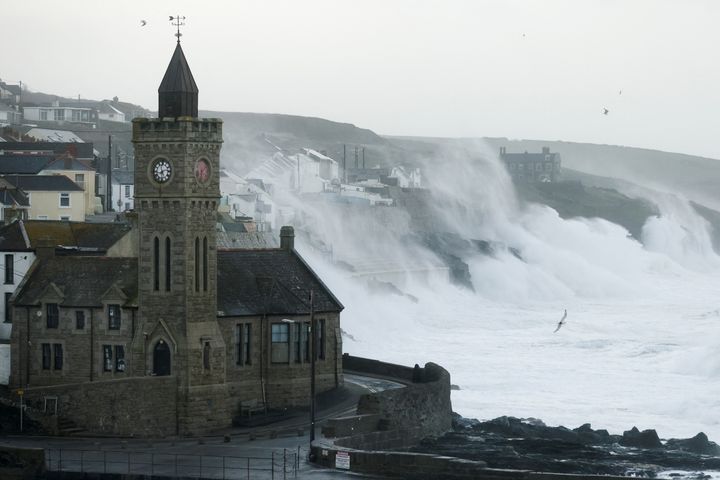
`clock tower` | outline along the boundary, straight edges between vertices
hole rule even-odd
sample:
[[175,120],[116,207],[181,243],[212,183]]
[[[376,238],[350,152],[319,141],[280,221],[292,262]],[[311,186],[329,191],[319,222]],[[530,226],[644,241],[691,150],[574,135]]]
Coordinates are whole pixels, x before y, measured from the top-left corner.
[[198,118],[198,89],[180,44],[178,35],[178,42],[159,88],[159,118],[137,118],[133,120],[133,141],[135,152],[135,206],[138,217],[138,274],[139,288],[137,328],[133,342],[133,374],[175,377],[177,384],[177,434],[196,433],[230,425],[225,372],[226,347],[217,322],[217,287],[216,214],[219,197],[219,155],[222,142],[222,120]]

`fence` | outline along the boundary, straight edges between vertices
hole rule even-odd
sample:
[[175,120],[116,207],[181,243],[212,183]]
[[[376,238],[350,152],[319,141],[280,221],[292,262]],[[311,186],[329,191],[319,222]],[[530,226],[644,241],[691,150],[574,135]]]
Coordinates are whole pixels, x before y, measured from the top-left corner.
[[298,447],[298,452],[285,449],[281,452],[271,452],[271,457],[247,457],[161,453],[97,450],[46,449],[46,466],[49,471],[147,475],[173,477],[204,479],[241,480],[253,478],[285,479],[296,477],[299,468],[300,452]]

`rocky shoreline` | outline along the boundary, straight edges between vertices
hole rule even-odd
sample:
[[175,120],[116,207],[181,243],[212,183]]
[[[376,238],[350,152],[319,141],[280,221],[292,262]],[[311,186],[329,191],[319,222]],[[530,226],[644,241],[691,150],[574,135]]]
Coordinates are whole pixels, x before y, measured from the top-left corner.
[[659,474],[671,478],[710,479],[708,472],[720,472],[720,447],[702,432],[690,439],[670,439],[662,441],[655,430],[639,430],[634,427],[620,435],[614,435],[605,430],[593,430],[589,423],[574,429],[562,427],[548,427],[541,420],[503,417],[484,422],[455,415],[453,422],[453,430],[444,436],[425,440],[411,451],[451,456],[472,460],[486,461],[489,467],[561,473],[617,475],[656,478]]

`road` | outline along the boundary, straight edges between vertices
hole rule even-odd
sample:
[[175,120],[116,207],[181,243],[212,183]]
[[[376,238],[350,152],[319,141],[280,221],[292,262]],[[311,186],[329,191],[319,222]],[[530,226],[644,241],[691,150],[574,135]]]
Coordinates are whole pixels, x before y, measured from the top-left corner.
[[[254,428],[230,428],[209,436],[194,438],[139,439],[18,436],[0,437],[0,445],[45,449],[49,469],[75,472],[151,474],[170,477],[177,476],[201,478],[236,479],[280,479],[289,478],[326,479],[353,478],[359,475],[317,467],[306,462],[309,444],[309,418],[304,414],[291,416],[273,424]],[[318,409],[318,427],[329,418],[353,414],[360,394],[404,387],[402,383],[352,374],[344,374],[345,388],[343,394],[329,397]],[[323,438],[318,428],[315,438]]]

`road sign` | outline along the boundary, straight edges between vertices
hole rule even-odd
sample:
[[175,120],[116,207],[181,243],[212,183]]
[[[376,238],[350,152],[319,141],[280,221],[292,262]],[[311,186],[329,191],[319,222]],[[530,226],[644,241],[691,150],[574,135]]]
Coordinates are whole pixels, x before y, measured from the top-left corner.
[[24,395],[24,390],[22,389],[17,389],[16,391],[17,395],[22,396]]
[[335,458],[335,468],[339,469],[343,469],[350,470],[350,456],[349,452],[343,451],[337,451]]

